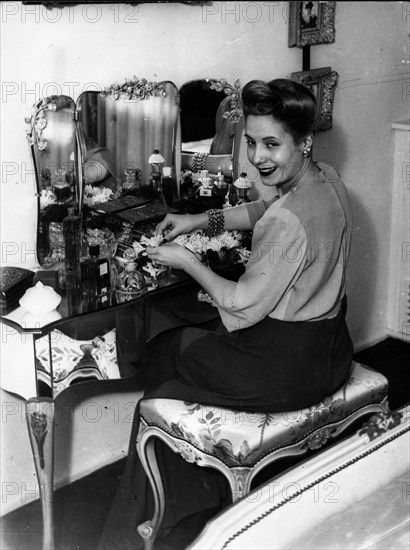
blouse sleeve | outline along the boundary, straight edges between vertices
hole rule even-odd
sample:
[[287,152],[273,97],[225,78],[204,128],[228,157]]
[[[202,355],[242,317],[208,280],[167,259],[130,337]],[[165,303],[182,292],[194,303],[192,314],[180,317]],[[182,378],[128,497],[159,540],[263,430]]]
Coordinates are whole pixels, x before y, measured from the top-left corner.
[[262,199],[258,199],[258,200],[247,203],[243,206],[247,209],[252,229],[257,222],[264,214],[266,210],[266,205]]
[[284,208],[274,208],[268,210],[255,226],[253,235],[251,255],[244,274],[240,277],[239,281],[224,288],[224,293],[215,289],[213,296],[215,304],[219,311],[223,323],[229,332],[251,326],[260,321],[272,312],[285,295],[292,287],[302,271],[306,260],[307,238],[304,228],[296,215]]

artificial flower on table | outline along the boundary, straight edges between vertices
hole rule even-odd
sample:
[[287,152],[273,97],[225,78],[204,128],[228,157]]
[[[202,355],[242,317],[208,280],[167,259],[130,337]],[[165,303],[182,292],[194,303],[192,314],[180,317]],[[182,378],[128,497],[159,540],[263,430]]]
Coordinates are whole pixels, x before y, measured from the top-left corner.
[[139,264],[147,280],[148,286],[154,288],[158,286],[159,282],[158,280],[159,276],[167,271],[166,267],[158,264],[149,259],[146,253],[146,247],[158,247],[163,241],[163,236],[158,234],[149,237],[142,235],[139,241],[133,241],[133,249],[136,255],[139,260]]
[[[219,235],[211,237],[201,230],[194,233],[188,234],[183,234],[176,237],[175,242],[185,247],[200,257],[212,269],[217,269],[222,267],[240,263],[246,264],[250,255],[250,251],[248,248],[248,233],[239,231],[225,231]],[[197,295],[198,301],[208,303],[213,306],[215,306],[212,296],[204,290],[200,289]]]
[[142,266],[142,270],[147,283],[148,288],[157,288],[160,284],[159,277],[163,274],[167,272],[167,268],[165,266],[157,264],[151,261],[148,261]]
[[[225,261],[228,265],[240,263],[245,264],[250,254],[246,247],[247,236],[244,232],[236,231],[226,231],[220,235],[210,238],[203,229],[192,233],[179,235],[172,242],[183,246],[195,254],[205,263],[212,267],[221,267]],[[149,259],[146,252],[146,247],[157,247],[164,243],[164,235],[156,234],[152,236],[142,235],[139,240],[134,240],[132,244],[123,254],[125,261],[135,261],[147,280],[148,288],[155,288],[164,284],[169,284],[171,279],[180,280],[186,278],[184,273],[158,264]]]
[[215,265],[216,268],[219,263],[226,261],[231,264],[236,263],[245,263],[249,257],[247,248],[245,244],[247,237],[242,231],[226,231],[219,235],[210,237],[204,231],[200,230],[196,232],[187,234],[182,234],[176,237],[173,242],[182,245],[195,254],[200,255],[203,260]]
[[[249,257],[250,253],[246,245],[247,236],[244,232],[238,231],[226,231],[217,236],[209,237],[204,230],[199,230],[195,232],[178,235],[172,242],[183,246],[198,256],[204,261],[208,260],[211,253],[215,253],[221,261],[225,260],[229,251],[235,252],[229,255],[229,261],[232,263],[246,263]],[[146,246],[156,247],[163,243],[164,239],[163,235],[156,235],[149,237],[143,235],[139,241],[133,241],[133,247],[137,256],[146,256]]]
[[159,234],[154,234],[153,236],[149,237],[145,236],[147,235],[142,235],[140,241],[140,245],[141,245],[146,248],[146,247],[150,246],[151,247],[156,247],[162,244],[164,239],[163,235]]
[[133,241],[132,246],[133,250],[135,254],[135,258],[139,258],[141,261],[141,257],[144,257],[144,263],[149,263],[148,257],[146,253],[146,247],[156,247],[160,245],[163,241],[163,235],[154,235],[150,237],[143,235],[138,241]]

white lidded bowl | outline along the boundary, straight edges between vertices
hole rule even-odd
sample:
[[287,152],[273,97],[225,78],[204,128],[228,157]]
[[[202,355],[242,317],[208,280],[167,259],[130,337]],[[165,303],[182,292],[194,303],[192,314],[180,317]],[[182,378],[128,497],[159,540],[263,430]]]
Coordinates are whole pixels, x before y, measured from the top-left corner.
[[31,313],[47,313],[56,309],[60,303],[62,298],[51,286],[45,286],[40,280],[34,287],[27,289],[24,295],[19,301],[22,308]]

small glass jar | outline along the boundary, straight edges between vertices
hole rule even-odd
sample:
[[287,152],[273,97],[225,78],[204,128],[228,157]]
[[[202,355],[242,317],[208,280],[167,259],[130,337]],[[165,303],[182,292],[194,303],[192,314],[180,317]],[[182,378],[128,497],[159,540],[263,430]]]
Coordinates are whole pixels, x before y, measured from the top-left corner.
[[125,266],[124,270],[117,276],[115,283],[115,294],[117,303],[121,303],[138,298],[148,291],[145,279],[142,273],[137,270],[136,262],[128,262]]
[[66,179],[66,173],[64,169],[56,169],[56,181],[54,185],[54,192],[58,203],[64,203],[70,199],[70,185]]

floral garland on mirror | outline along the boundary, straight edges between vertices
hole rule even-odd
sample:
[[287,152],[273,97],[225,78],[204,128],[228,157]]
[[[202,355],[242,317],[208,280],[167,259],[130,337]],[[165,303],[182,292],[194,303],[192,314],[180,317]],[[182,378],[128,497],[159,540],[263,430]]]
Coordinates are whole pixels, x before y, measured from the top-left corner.
[[126,99],[143,100],[153,96],[165,97],[167,94],[164,86],[156,82],[150,82],[145,79],[140,79],[134,75],[133,79],[125,79],[124,84],[115,83],[105,88],[101,93],[101,97],[112,97],[116,102],[121,98]]
[[42,131],[47,127],[47,120],[45,115],[45,111],[57,111],[57,106],[56,102],[57,96],[54,95],[41,99],[33,105],[31,117],[26,117],[25,121],[28,126],[26,130],[26,135],[27,139],[31,145],[37,144],[38,150],[41,151],[47,148],[48,142],[42,136]]
[[243,114],[242,109],[240,105],[240,99],[241,87],[239,78],[236,80],[233,86],[226,81],[226,79],[212,80],[214,79],[206,79],[210,84],[210,88],[218,92],[223,92],[229,97],[230,101],[230,110],[226,111],[222,116],[227,119],[232,123],[238,123]]

